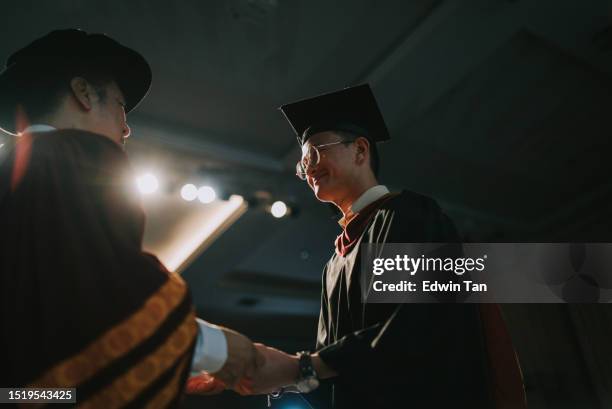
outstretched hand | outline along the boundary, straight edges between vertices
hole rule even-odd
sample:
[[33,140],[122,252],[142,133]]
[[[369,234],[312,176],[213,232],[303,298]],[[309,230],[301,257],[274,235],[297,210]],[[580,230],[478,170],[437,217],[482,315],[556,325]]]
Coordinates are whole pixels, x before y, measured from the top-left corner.
[[265,363],[257,368],[253,376],[242,378],[233,389],[242,395],[263,394],[274,392],[284,386],[294,384],[298,376],[299,368],[297,355],[291,355],[277,349],[261,344],[256,343],[255,346],[258,352],[264,357]]
[[222,328],[227,341],[228,353],[228,358],[223,367],[217,372],[211,374],[218,380],[222,382],[229,388],[233,388],[240,379],[245,377],[252,378],[256,370],[264,364],[265,360],[264,356],[255,347],[251,340],[245,336],[235,331],[226,328]]
[[[282,387],[295,384],[299,374],[299,359],[297,355],[292,355],[266,345],[255,343],[253,347],[255,351],[252,365],[242,371],[242,376],[237,375],[240,371],[234,372],[230,369],[231,365],[214,374],[202,373],[189,379],[187,383],[187,392],[207,395],[219,393],[226,389],[231,389],[242,395],[268,394],[277,391]],[[319,357],[317,353],[312,355],[313,365],[319,376],[323,379],[338,375],[335,371],[327,366]],[[235,341],[242,343],[243,339],[239,337]],[[224,379],[231,379],[233,383],[228,382]]]
[[189,394],[212,395],[220,393],[226,389],[226,385],[221,381],[206,372],[202,372],[196,375],[193,375],[188,378],[185,391]]
[[[187,382],[186,389],[186,393],[209,395],[219,393],[228,388],[234,388],[240,379],[249,379],[253,377],[257,368],[263,366],[265,361],[264,355],[256,349],[252,341],[245,336],[235,331],[225,328],[221,328],[225,336],[228,350],[228,356],[224,365],[219,371],[212,373],[202,372],[189,378]],[[249,385],[243,381],[242,384]]]

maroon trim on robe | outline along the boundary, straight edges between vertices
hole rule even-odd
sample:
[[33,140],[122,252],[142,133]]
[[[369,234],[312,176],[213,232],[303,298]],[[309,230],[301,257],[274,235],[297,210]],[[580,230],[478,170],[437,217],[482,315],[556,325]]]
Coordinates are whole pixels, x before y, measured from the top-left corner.
[[496,409],[522,409],[527,407],[522,374],[510,335],[498,304],[481,304],[479,309],[486,341],[486,345],[493,388],[493,395]]
[[335,241],[335,245],[337,254],[344,256],[349,253],[358,241],[361,235],[368,225],[376,210],[383,204],[392,198],[393,198],[399,195],[396,193],[388,193],[370,204],[354,215],[354,217],[347,222],[342,233],[338,235]]

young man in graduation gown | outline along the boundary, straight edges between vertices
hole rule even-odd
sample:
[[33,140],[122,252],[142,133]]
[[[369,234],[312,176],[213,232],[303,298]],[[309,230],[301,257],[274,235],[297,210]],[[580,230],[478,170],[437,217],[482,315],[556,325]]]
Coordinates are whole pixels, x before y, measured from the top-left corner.
[[0,168],[0,387],[76,387],[78,405],[86,407],[176,407],[190,370],[213,372],[228,385],[255,368],[259,355],[247,337],[196,319],[188,288],[179,276],[166,270],[155,257],[141,251],[145,217],[133,189],[130,167],[122,147],[130,132],[125,117],[147,93],[152,79],[149,64],[140,54],[101,34],[91,34],[78,30],[57,30],[12,53],[0,75],[0,127],[19,136]]
[[391,139],[369,85],[362,85],[283,106],[282,111],[296,132],[303,153],[297,167],[298,176],[306,182],[320,201],[333,203],[344,214],[339,223],[343,231],[335,240],[335,251],[323,271],[321,307],[316,352],[290,355],[274,349],[260,346],[267,362],[257,374],[253,384],[237,388],[241,393],[264,393],[289,383],[304,393],[314,389],[321,378],[332,378],[334,408],[507,408],[523,408],[524,400],[521,378],[509,338],[497,310],[487,309],[484,315],[477,304],[369,304],[363,302],[360,275],[360,244],[460,242],[453,224],[433,199],[408,191],[392,193],[377,181],[379,163],[376,144]]

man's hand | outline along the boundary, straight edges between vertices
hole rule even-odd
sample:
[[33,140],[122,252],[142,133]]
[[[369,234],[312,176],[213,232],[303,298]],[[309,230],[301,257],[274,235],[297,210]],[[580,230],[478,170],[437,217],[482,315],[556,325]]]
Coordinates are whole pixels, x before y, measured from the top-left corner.
[[[228,355],[225,364],[219,371],[212,373],[203,372],[188,379],[186,387],[187,393],[208,395],[220,393],[225,389],[235,387],[239,379],[250,379],[254,374],[257,368],[262,366],[265,362],[265,358],[255,347],[251,340],[245,336],[237,332],[227,328],[220,328],[224,333],[227,344]],[[248,381],[244,384],[248,385]]]
[[225,328],[221,328],[226,338],[228,351],[228,358],[221,370],[211,374],[216,379],[222,382],[229,388],[233,388],[239,380],[244,377],[251,378],[255,372],[256,369],[264,364],[265,358],[255,347],[251,340],[239,333],[230,329]]
[[235,391],[243,395],[252,394],[264,394],[272,392],[286,385],[294,384],[297,379],[299,370],[298,359],[296,355],[291,355],[277,349],[260,344],[255,344],[256,349],[265,359],[264,365],[259,367],[252,376],[241,379],[239,383],[234,387]]
[[226,385],[222,382],[206,372],[202,372],[197,375],[193,375],[188,378],[186,386],[186,393],[191,394],[210,395],[214,395],[222,392],[226,389]]

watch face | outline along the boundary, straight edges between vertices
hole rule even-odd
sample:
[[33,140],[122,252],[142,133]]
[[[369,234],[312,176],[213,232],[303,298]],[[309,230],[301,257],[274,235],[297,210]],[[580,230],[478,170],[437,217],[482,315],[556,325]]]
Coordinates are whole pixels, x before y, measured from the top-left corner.
[[319,385],[319,380],[315,377],[308,377],[299,381],[296,386],[298,390],[302,393],[307,393],[312,391],[316,389]]
[[319,385],[319,381],[316,377],[312,377],[307,379],[307,382],[310,388],[310,390],[312,390],[316,389]]
[[295,385],[300,393],[305,393],[310,392],[310,391],[307,386],[306,382],[300,382]]

